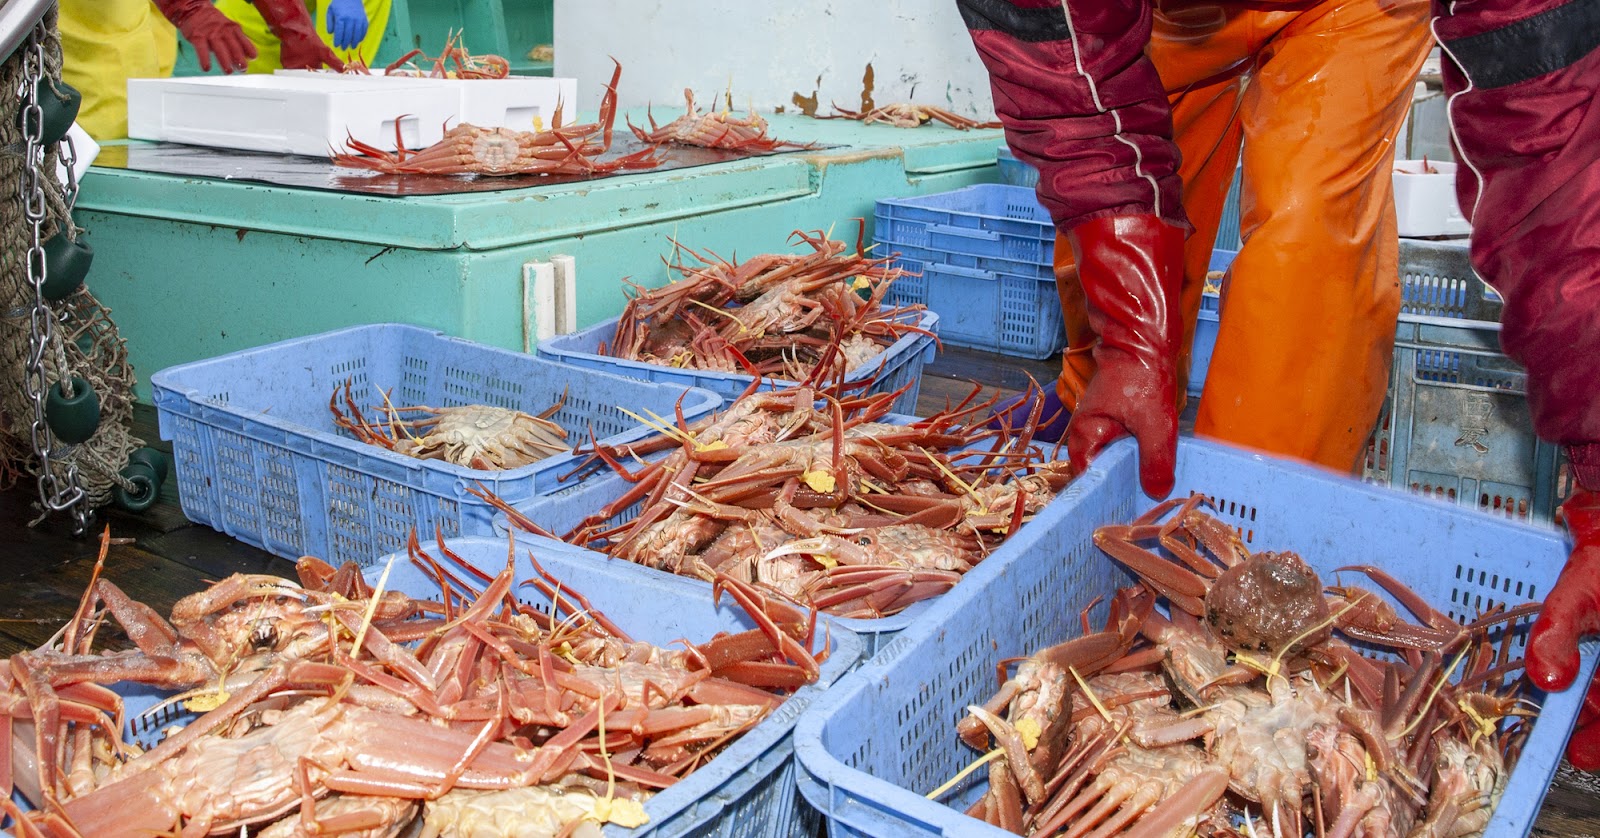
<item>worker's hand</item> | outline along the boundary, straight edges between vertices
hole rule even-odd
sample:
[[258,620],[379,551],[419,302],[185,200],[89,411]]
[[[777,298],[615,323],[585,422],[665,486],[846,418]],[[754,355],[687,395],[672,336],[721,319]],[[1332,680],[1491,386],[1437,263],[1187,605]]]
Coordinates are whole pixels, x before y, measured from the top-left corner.
[[215,8],[211,0],[155,0],[156,6],[194,48],[201,69],[209,72],[213,55],[223,73],[243,72],[251,59],[256,57],[257,51],[240,26]]
[[1578,642],[1583,636],[1600,631],[1600,492],[1579,489],[1561,508],[1573,541],[1572,552],[1553,589],[1549,592],[1531,633],[1526,658],[1526,671],[1535,685],[1546,691],[1559,691],[1571,685],[1579,668]]
[[1566,755],[1569,762],[1576,768],[1586,771],[1600,770],[1600,678],[1591,681],[1583,706],[1580,710],[1576,728],[1567,746]]
[[251,0],[273,33],[280,41],[280,56],[283,67],[290,69],[320,69],[325,66],[341,72],[345,66],[316,32],[309,14],[300,0]]
[[[1578,642],[1583,636],[1600,631],[1600,492],[1579,489],[1561,508],[1573,542],[1572,552],[1554,588],[1549,592],[1531,633],[1525,661],[1528,676],[1536,686],[1549,692],[1569,688],[1576,677],[1579,666]],[[1588,771],[1600,770],[1600,681],[1589,684],[1585,705],[1567,749],[1567,757],[1576,768]]]
[[1067,447],[1073,470],[1081,472],[1105,446],[1130,433],[1138,441],[1141,483],[1146,493],[1159,498],[1171,493],[1174,481],[1177,435],[1176,367],[1183,327],[1176,308],[1181,284],[1184,231],[1152,215],[1103,218],[1085,222],[1069,231],[1091,325],[1101,338],[1093,351],[1098,370],[1078,403],[1067,430]]
[[343,50],[352,50],[359,46],[366,36],[370,24],[362,0],[331,0],[326,17],[326,28],[333,37],[334,47]]

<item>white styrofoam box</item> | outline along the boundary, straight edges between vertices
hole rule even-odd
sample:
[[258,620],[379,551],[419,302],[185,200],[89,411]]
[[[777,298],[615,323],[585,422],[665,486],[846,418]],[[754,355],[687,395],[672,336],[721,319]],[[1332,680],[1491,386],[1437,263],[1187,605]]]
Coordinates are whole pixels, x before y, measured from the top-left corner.
[[275,76],[306,76],[360,82],[426,85],[455,91],[460,98],[457,121],[487,128],[502,127],[522,131],[549,128],[557,105],[563,106],[563,121],[569,124],[575,121],[576,101],[576,78],[519,77],[502,79],[444,79],[381,75],[382,70],[376,70],[373,75],[344,74],[321,70],[276,70]]
[[387,151],[395,151],[397,133],[408,149],[419,149],[440,141],[447,122],[454,121],[461,100],[453,91],[433,85],[410,84],[397,96],[400,80],[353,82],[305,76],[241,75],[128,80],[129,137],[134,139],[159,140],[236,149],[277,152],[327,157],[332,149],[343,149],[349,137]]
[[[100,147],[97,142],[90,137],[75,121],[69,128],[68,135],[72,140],[73,150],[75,156],[72,174],[79,182],[97,157]],[[57,169],[58,180],[63,184],[67,184],[67,170],[64,162],[58,156]]]
[[1423,160],[1396,160],[1393,177],[1396,209],[1400,236],[1407,237],[1462,235],[1469,233],[1471,228],[1458,206],[1455,188],[1457,167],[1456,163],[1428,161],[1427,166],[1434,171],[1425,173]]

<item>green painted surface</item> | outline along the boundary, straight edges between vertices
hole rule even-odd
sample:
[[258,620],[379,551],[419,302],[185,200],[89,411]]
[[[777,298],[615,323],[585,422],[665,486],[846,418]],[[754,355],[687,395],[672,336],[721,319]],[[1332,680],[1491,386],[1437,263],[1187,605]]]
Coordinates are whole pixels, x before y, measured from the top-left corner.
[[348,325],[405,321],[491,344],[520,350],[530,343],[535,313],[524,306],[523,264],[566,254],[576,258],[578,327],[617,315],[624,303],[622,277],[650,286],[664,283],[668,237],[727,256],[786,250],[791,230],[832,228],[836,238],[853,239],[855,217],[870,219],[877,198],[939,192],[997,179],[994,164],[999,132],[959,132],[942,128],[907,130],[779,115],[773,119],[773,136],[844,144],[839,148],[658,173],[640,173],[588,183],[453,196],[381,198],[96,168],[85,178],[77,206],[97,257],[88,285],[111,308],[140,379],[139,396],[148,400],[148,374],[167,366]]

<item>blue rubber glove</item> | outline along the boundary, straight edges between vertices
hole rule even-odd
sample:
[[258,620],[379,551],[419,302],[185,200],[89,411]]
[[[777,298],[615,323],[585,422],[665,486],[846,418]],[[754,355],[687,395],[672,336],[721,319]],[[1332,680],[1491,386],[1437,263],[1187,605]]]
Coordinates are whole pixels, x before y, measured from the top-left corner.
[[368,31],[369,21],[361,0],[332,0],[327,13],[326,28],[333,37],[334,47],[345,50],[355,49],[364,39]]

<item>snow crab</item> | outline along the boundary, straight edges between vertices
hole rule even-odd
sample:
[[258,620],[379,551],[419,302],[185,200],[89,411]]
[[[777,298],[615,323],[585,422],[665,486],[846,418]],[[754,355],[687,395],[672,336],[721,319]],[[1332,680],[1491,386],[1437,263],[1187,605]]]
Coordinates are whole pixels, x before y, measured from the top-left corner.
[[[995,696],[956,725],[962,742],[989,755],[989,786],[967,813],[1020,834],[1080,836],[1109,834],[1350,838],[1354,836],[1428,838],[1480,835],[1501,792],[1526,728],[1522,718],[1537,714],[1520,699],[1519,661],[1510,654],[1512,622],[1533,617],[1538,604],[1496,607],[1463,625],[1451,620],[1376,567],[1347,567],[1369,578],[1415,617],[1411,623],[1372,591],[1345,584],[1324,589],[1313,570],[1291,553],[1249,553],[1234,530],[1200,510],[1204,501],[1191,498],[1164,503],[1130,524],[1101,527],[1095,540],[1108,555],[1135,572],[1141,583],[1116,592],[1105,628],[1093,633],[1084,610],[1083,635],[1022,660]],[[1392,653],[1376,658],[1356,652],[1356,643]],[[1156,541],[1171,558],[1138,546]]]
[[722,111],[712,111],[702,114],[697,110],[692,90],[686,88],[684,92],[686,104],[684,114],[665,125],[658,125],[648,107],[646,115],[651,127],[648,132],[628,121],[629,127],[640,140],[653,144],[677,144],[709,148],[770,151],[785,147],[810,148],[814,144],[802,144],[778,140],[767,136],[767,121],[751,109],[744,118],[733,116],[731,103]]
[[[799,386],[785,391],[747,392],[724,412],[690,424],[658,427],[660,438],[615,449],[596,444],[583,451],[633,484],[620,496],[563,534],[564,540],[649,566],[704,579],[729,578],[836,615],[869,618],[892,614],[945,591],[1055,496],[1072,477],[1065,462],[1030,442],[1037,415],[1016,431],[986,430],[987,412],[998,397],[977,402],[978,388],[951,409],[903,426],[881,422],[897,393],[857,396]],[[623,462],[637,459],[644,464],[632,470]]]
[[834,115],[815,117],[821,119],[834,119],[841,118],[854,120],[869,124],[879,122],[901,128],[917,128],[934,120],[958,130],[1002,128],[1002,124],[997,121],[981,121],[962,116],[938,107],[905,103],[899,103],[875,108],[868,111],[855,111],[842,108],[834,104]]
[[[540,606],[515,596],[514,544],[503,571],[492,575],[456,557],[441,539],[437,552],[425,551],[412,535],[409,560],[437,581],[439,598],[422,602],[367,587],[350,566],[336,570],[312,559],[301,564],[304,585],[270,577],[234,576],[180,603],[169,624],[97,574],[59,644],[15,656],[4,664],[5,776],[36,808],[25,813],[7,796],[0,802],[18,834],[32,838],[119,834],[395,835],[420,816],[431,835],[469,821],[492,822],[484,796],[519,796],[566,833],[611,822],[636,827],[647,819],[641,803],[713,757],[819,673],[814,613],[799,612],[731,579],[717,587],[749,612],[756,628],[672,650],[633,640],[534,559],[524,585],[548,599]],[[140,717],[161,719],[164,706],[184,708],[186,724],[144,740],[147,750],[122,741],[124,710],[112,687],[131,681],[182,691]],[[139,647],[124,653],[89,653],[102,607],[123,626]],[[526,834],[536,814],[527,814],[511,834]]]
[[530,132],[461,124],[449,129],[438,143],[417,151],[406,149],[400,138],[400,123],[396,121],[396,151],[392,153],[350,137],[347,141],[348,150],[331,157],[336,165],[368,169],[387,174],[427,174],[505,176],[510,175],[595,175],[630,169],[650,168],[658,164],[652,148],[607,160],[598,159],[611,148],[616,107],[616,89],[622,69],[618,63],[602,100],[598,122],[563,127],[561,105],[556,108],[550,129]]
[[701,254],[675,241],[676,261],[670,265],[682,277],[659,289],[636,288],[619,319],[613,338],[601,351],[616,357],[676,367],[742,373],[821,386],[881,358],[886,349],[903,336],[921,334],[937,338],[919,325],[922,304],[895,306],[887,303],[892,284],[903,274],[886,259],[866,258],[863,221],[855,253],[821,231],[795,231],[789,239],[812,249],[806,254],[765,254],[739,263]]
[[[568,451],[567,431],[548,418],[562,409],[565,399],[537,415],[491,405],[466,405],[442,408],[423,406],[394,407],[385,393],[382,420],[368,422],[352,397],[352,382],[347,379],[342,389],[342,400],[350,413],[340,409],[341,391],[337,386],[328,404],[336,426],[350,432],[357,440],[419,459],[439,460],[464,467],[485,470],[502,470],[522,467]],[[419,419],[400,419],[401,414],[423,414]]]

